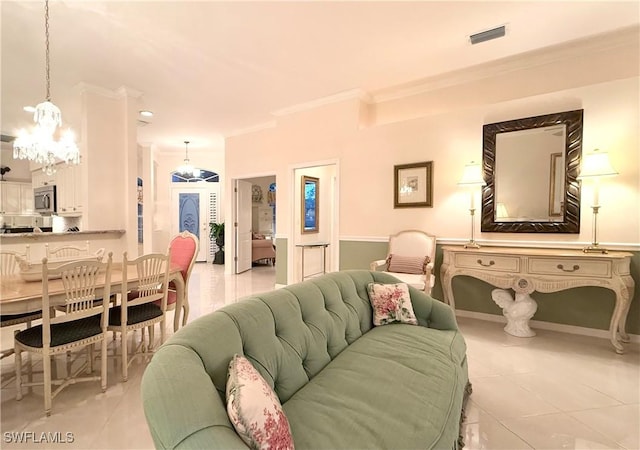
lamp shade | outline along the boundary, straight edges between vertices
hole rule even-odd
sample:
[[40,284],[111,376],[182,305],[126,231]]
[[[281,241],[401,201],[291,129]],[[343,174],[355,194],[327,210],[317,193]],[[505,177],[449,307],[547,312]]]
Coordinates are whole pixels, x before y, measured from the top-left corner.
[[483,178],[482,168],[481,164],[473,162],[465,165],[464,171],[462,177],[458,183],[458,185],[467,186],[482,186],[486,185],[486,184]]
[[596,149],[591,153],[585,154],[582,163],[582,167],[580,172],[579,179],[595,177],[613,176],[619,174],[612,166],[609,159],[608,152]]

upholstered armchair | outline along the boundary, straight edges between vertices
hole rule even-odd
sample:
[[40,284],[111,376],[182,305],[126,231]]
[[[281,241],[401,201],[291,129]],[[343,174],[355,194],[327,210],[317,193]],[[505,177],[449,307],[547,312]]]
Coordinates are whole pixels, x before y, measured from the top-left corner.
[[190,276],[199,250],[199,238],[190,232],[185,230],[173,237],[170,243],[170,259],[171,265],[180,267],[181,273],[184,283],[183,298],[178,298],[176,287],[173,282],[170,282],[167,298],[167,311],[175,310],[174,321],[174,331],[177,331],[180,325],[181,308],[183,311],[182,326],[186,325],[189,313],[189,301],[188,297]]
[[407,230],[390,236],[387,258],[383,260],[378,260],[371,263],[371,270],[387,272],[411,286],[424,292],[429,295],[435,283],[435,277],[433,273],[436,247],[436,237],[427,233],[416,230]]

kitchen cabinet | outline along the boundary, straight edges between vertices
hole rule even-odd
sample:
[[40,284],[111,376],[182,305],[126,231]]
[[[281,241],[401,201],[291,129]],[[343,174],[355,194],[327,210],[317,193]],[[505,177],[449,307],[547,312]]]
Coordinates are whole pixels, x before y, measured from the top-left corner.
[[56,178],[57,172],[51,175],[47,175],[44,171],[37,169],[39,170],[32,171],[32,188],[36,188],[45,186],[56,185]]
[[24,214],[34,214],[34,202],[33,187],[31,183],[20,183],[21,199],[21,212]]
[[33,212],[33,193],[31,183],[5,181],[0,183],[0,213],[5,214],[27,214]]
[[58,167],[56,180],[57,190],[57,214],[60,216],[78,216],[82,215],[81,176],[82,165],[72,165],[60,164]]

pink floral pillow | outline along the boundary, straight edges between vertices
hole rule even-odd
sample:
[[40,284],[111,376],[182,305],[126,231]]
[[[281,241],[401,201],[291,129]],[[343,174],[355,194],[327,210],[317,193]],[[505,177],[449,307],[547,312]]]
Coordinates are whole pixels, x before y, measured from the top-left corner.
[[236,431],[244,442],[253,449],[274,449],[285,450],[294,448],[289,424],[278,398],[272,389],[250,362],[245,356],[235,355],[230,362],[226,387],[227,409],[230,420]]
[[368,283],[368,294],[373,310],[373,324],[376,326],[397,322],[417,325],[418,323],[413,310],[408,287],[406,283],[389,284],[373,283]]

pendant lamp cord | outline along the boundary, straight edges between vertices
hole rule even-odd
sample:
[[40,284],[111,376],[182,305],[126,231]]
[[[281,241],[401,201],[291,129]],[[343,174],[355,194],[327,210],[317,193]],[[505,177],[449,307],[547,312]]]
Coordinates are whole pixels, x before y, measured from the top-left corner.
[[48,0],[45,0],[45,59],[46,81],[46,100],[50,102],[50,63],[49,40],[49,5]]

